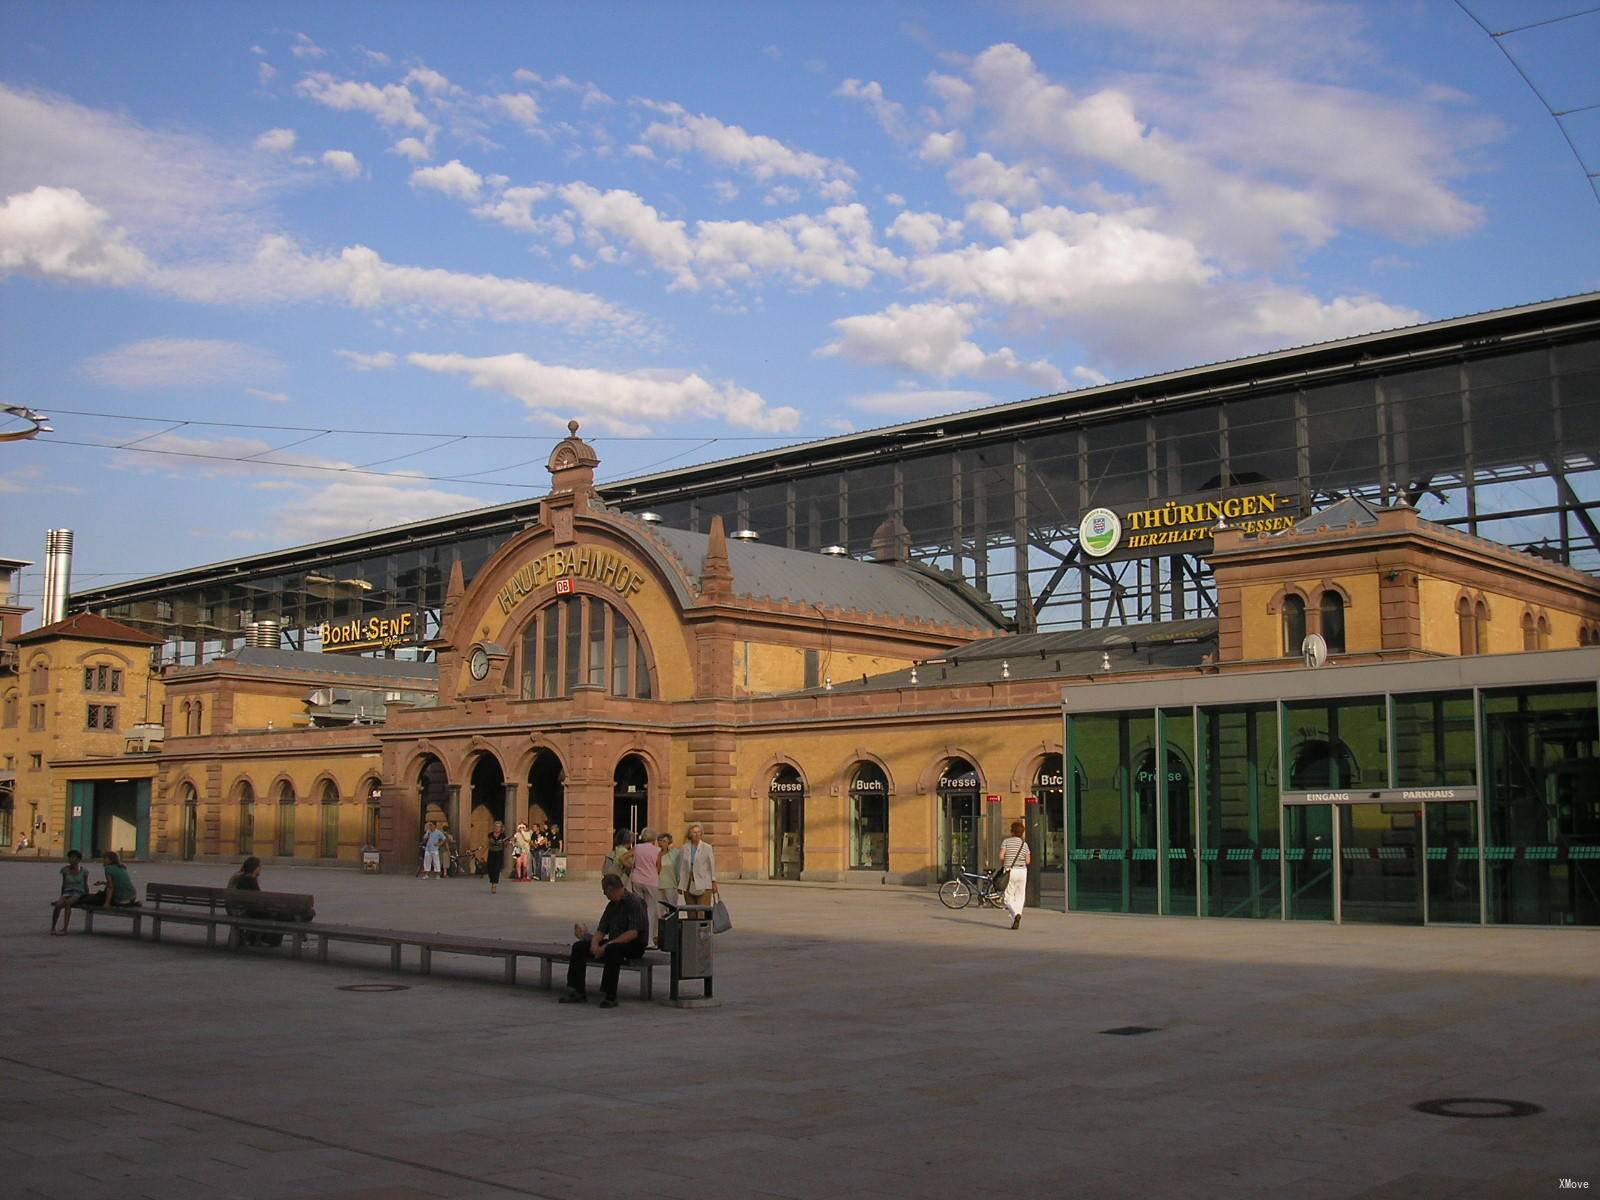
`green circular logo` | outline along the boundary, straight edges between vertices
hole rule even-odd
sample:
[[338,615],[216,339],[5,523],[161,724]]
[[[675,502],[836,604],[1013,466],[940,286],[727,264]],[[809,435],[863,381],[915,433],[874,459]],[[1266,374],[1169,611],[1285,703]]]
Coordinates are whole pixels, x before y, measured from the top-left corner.
[[1120,518],[1108,508],[1095,508],[1084,515],[1079,526],[1079,543],[1085,554],[1094,558],[1104,557],[1115,550],[1121,541],[1122,529]]

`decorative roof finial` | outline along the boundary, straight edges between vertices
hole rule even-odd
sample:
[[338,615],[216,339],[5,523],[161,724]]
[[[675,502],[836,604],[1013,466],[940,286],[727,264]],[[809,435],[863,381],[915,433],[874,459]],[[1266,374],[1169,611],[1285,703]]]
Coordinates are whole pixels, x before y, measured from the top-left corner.
[[567,424],[569,435],[576,437],[580,426],[579,422],[575,419],[571,419]]

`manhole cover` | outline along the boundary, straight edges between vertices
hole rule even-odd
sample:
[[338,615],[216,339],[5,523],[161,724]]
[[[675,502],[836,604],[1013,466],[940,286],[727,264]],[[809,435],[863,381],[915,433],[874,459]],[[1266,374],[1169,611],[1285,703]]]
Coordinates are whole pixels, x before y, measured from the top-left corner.
[[1526,1117],[1543,1112],[1542,1107],[1528,1102],[1495,1098],[1443,1098],[1419,1102],[1411,1106],[1414,1110],[1428,1114],[1446,1117],[1474,1119]]
[[403,990],[409,990],[409,985],[405,985],[393,983],[362,983],[364,984],[345,985],[341,986],[336,990],[361,993],[374,993],[391,992]]
[[1158,1027],[1149,1027],[1133,1025],[1099,1031],[1104,1034],[1118,1036],[1135,1036],[1160,1031]]

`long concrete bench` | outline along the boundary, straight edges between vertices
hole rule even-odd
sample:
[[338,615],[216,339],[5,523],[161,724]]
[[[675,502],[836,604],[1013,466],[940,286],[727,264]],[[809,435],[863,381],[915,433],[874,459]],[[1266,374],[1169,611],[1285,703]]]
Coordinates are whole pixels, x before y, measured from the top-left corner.
[[[433,953],[441,953],[502,959],[506,984],[516,984],[519,959],[534,959],[540,963],[540,986],[548,990],[553,984],[553,965],[569,963],[571,944],[522,942],[499,939],[470,938],[436,932],[410,931],[313,922],[305,919],[277,919],[281,915],[314,912],[313,896],[153,883],[147,885],[145,907],[83,908],[85,915],[110,913],[131,918],[134,937],[140,937],[144,917],[152,921],[152,940],[160,941],[162,922],[205,928],[209,947],[216,945],[218,928],[227,929],[229,948],[239,948],[243,932],[280,934],[289,943],[292,957],[301,958],[307,941],[316,940],[318,961],[329,962],[329,946],[335,942],[376,945],[390,949],[390,970],[402,970],[402,946],[418,948],[420,973],[431,974]],[[670,955],[648,950],[640,958],[623,960],[620,967],[639,976],[639,997],[653,999],[653,969],[670,966]],[[591,959],[589,968],[603,968],[603,960]],[[92,932],[92,922],[86,921],[85,932]],[[236,911],[248,907],[250,914]]]

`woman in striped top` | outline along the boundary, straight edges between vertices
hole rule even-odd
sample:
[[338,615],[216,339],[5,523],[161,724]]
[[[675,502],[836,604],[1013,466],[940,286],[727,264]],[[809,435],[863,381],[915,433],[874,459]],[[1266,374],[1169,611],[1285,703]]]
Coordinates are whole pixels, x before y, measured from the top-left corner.
[[1003,898],[1004,907],[1013,917],[1011,929],[1019,929],[1025,901],[1028,866],[1031,862],[1031,850],[1025,841],[1026,825],[1022,820],[1012,821],[1010,828],[1011,836],[1002,841],[1000,849],[1000,868],[1008,873]]

